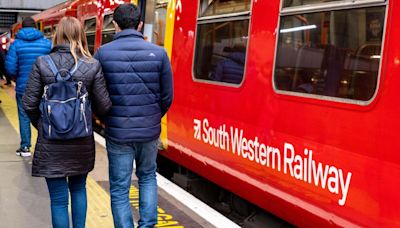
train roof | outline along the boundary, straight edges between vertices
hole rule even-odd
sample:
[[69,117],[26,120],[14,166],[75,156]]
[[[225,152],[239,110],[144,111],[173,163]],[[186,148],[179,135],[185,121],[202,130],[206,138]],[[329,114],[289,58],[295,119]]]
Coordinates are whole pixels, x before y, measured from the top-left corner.
[[39,21],[48,20],[52,18],[60,18],[64,16],[69,15],[73,16],[76,11],[76,1],[70,0],[67,1],[63,3],[61,3],[50,8],[40,13],[35,15],[32,17],[35,21]]

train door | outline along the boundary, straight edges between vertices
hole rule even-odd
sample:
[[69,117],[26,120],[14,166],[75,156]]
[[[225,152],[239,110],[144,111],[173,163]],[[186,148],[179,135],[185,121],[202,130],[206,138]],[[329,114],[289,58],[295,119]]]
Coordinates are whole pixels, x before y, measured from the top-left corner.
[[[167,53],[171,53],[170,52],[172,41],[172,32],[168,33],[170,35],[166,36],[167,25],[169,26],[169,31],[173,29],[174,16],[171,15],[171,19],[167,21],[167,15],[173,8],[171,3],[176,0],[141,0],[142,5],[139,4],[142,14],[142,21],[144,22],[144,26],[142,32],[144,36],[147,41],[162,47],[166,49]],[[167,148],[167,114],[162,119],[161,123],[162,129],[160,137],[162,144],[162,148]]]
[[165,31],[166,25],[167,8],[170,0],[146,0],[144,9],[140,6],[142,10],[142,16],[144,20],[144,26],[143,33],[147,41],[151,42],[160,46],[164,46]]

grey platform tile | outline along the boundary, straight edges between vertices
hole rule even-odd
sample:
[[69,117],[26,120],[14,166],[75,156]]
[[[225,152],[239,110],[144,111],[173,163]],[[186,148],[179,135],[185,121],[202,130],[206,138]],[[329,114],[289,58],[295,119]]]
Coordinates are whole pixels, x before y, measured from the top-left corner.
[[19,144],[19,137],[17,133],[5,117],[0,106],[0,228],[44,228],[51,227],[50,210],[50,202],[44,178],[35,178],[31,177],[31,158],[23,158],[15,155],[15,151]]
[[0,164],[6,162],[22,162],[24,158],[17,156],[15,151],[17,147],[17,144],[8,144],[4,145],[0,145]]
[[[12,126],[11,126],[0,107],[0,152],[4,152],[3,151],[2,147],[5,145],[11,145],[11,144],[19,146],[18,145],[20,141],[20,140],[19,136]],[[15,150],[17,148],[14,148],[14,152]]]
[[46,185],[43,178],[35,178],[31,177],[30,166],[25,162],[10,162],[6,163],[2,162],[0,166],[1,175],[0,176],[0,227],[9,227],[22,228],[26,227],[39,228],[51,227],[50,212],[50,204]]

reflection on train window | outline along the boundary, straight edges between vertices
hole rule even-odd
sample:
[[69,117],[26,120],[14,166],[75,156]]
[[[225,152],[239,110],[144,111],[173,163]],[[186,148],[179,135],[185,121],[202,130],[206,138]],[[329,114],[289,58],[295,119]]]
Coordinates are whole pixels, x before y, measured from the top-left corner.
[[[246,11],[242,14],[230,17],[220,16],[215,16],[211,18],[204,18],[200,17],[198,20],[194,65],[194,77],[197,79],[235,84],[240,84],[243,79],[246,56],[247,43],[248,39],[249,21],[249,12]],[[214,1],[202,0],[201,4],[209,3],[210,6],[214,4],[226,4],[229,2],[233,9],[237,9],[235,3],[241,9],[246,10],[250,8],[242,7],[243,3],[248,1]]]
[[96,29],[96,18],[92,18],[92,19],[85,20],[84,25],[84,29],[86,34],[88,45],[89,50],[92,55],[94,52],[95,39]]
[[110,42],[113,41],[113,38],[115,34],[115,28],[112,22],[113,20],[113,14],[107,14],[109,15],[105,15],[103,20],[102,35],[102,45]]
[[221,15],[233,13],[244,12],[249,11],[251,6],[251,0],[203,0],[202,2],[201,0],[200,11],[200,17]]
[[281,17],[280,30],[276,60],[275,75],[275,85],[278,90],[312,94],[366,101],[372,98],[376,90],[381,53],[385,13],[385,7],[366,8],[295,15]]

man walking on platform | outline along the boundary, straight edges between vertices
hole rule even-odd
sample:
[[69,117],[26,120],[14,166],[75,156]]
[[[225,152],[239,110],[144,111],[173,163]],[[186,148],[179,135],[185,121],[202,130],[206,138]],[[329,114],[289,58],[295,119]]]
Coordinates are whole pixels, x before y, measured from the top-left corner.
[[101,47],[94,56],[101,63],[113,106],[105,120],[106,130],[105,128],[109,165],[111,204],[115,227],[133,228],[134,224],[129,199],[133,161],[136,163],[136,173],[139,185],[139,211],[140,215],[139,227],[153,227],[157,222],[157,198],[156,165],[158,139],[161,131],[161,119],[166,113],[171,105],[173,96],[172,75],[169,59],[164,49],[145,41],[140,31],[142,25],[138,8],[132,4],[123,4],[118,6],[114,12],[113,22],[117,32],[112,42]]
[[30,150],[31,144],[31,134],[30,121],[22,106],[22,98],[25,92],[26,84],[32,69],[32,67],[38,57],[49,53],[51,49],[51,42],[47,39],[44,36],[40,31],[35,28],[35,21],[30,17],[26,17],[22,23],[22,29],[17,33],[15,41],[11,45],[7,54],[5,65],[8,75],[16,80],[16,98],[17,104],[21,139],[20,148],[17,149],[16,154],[19,156],[31,156]]

